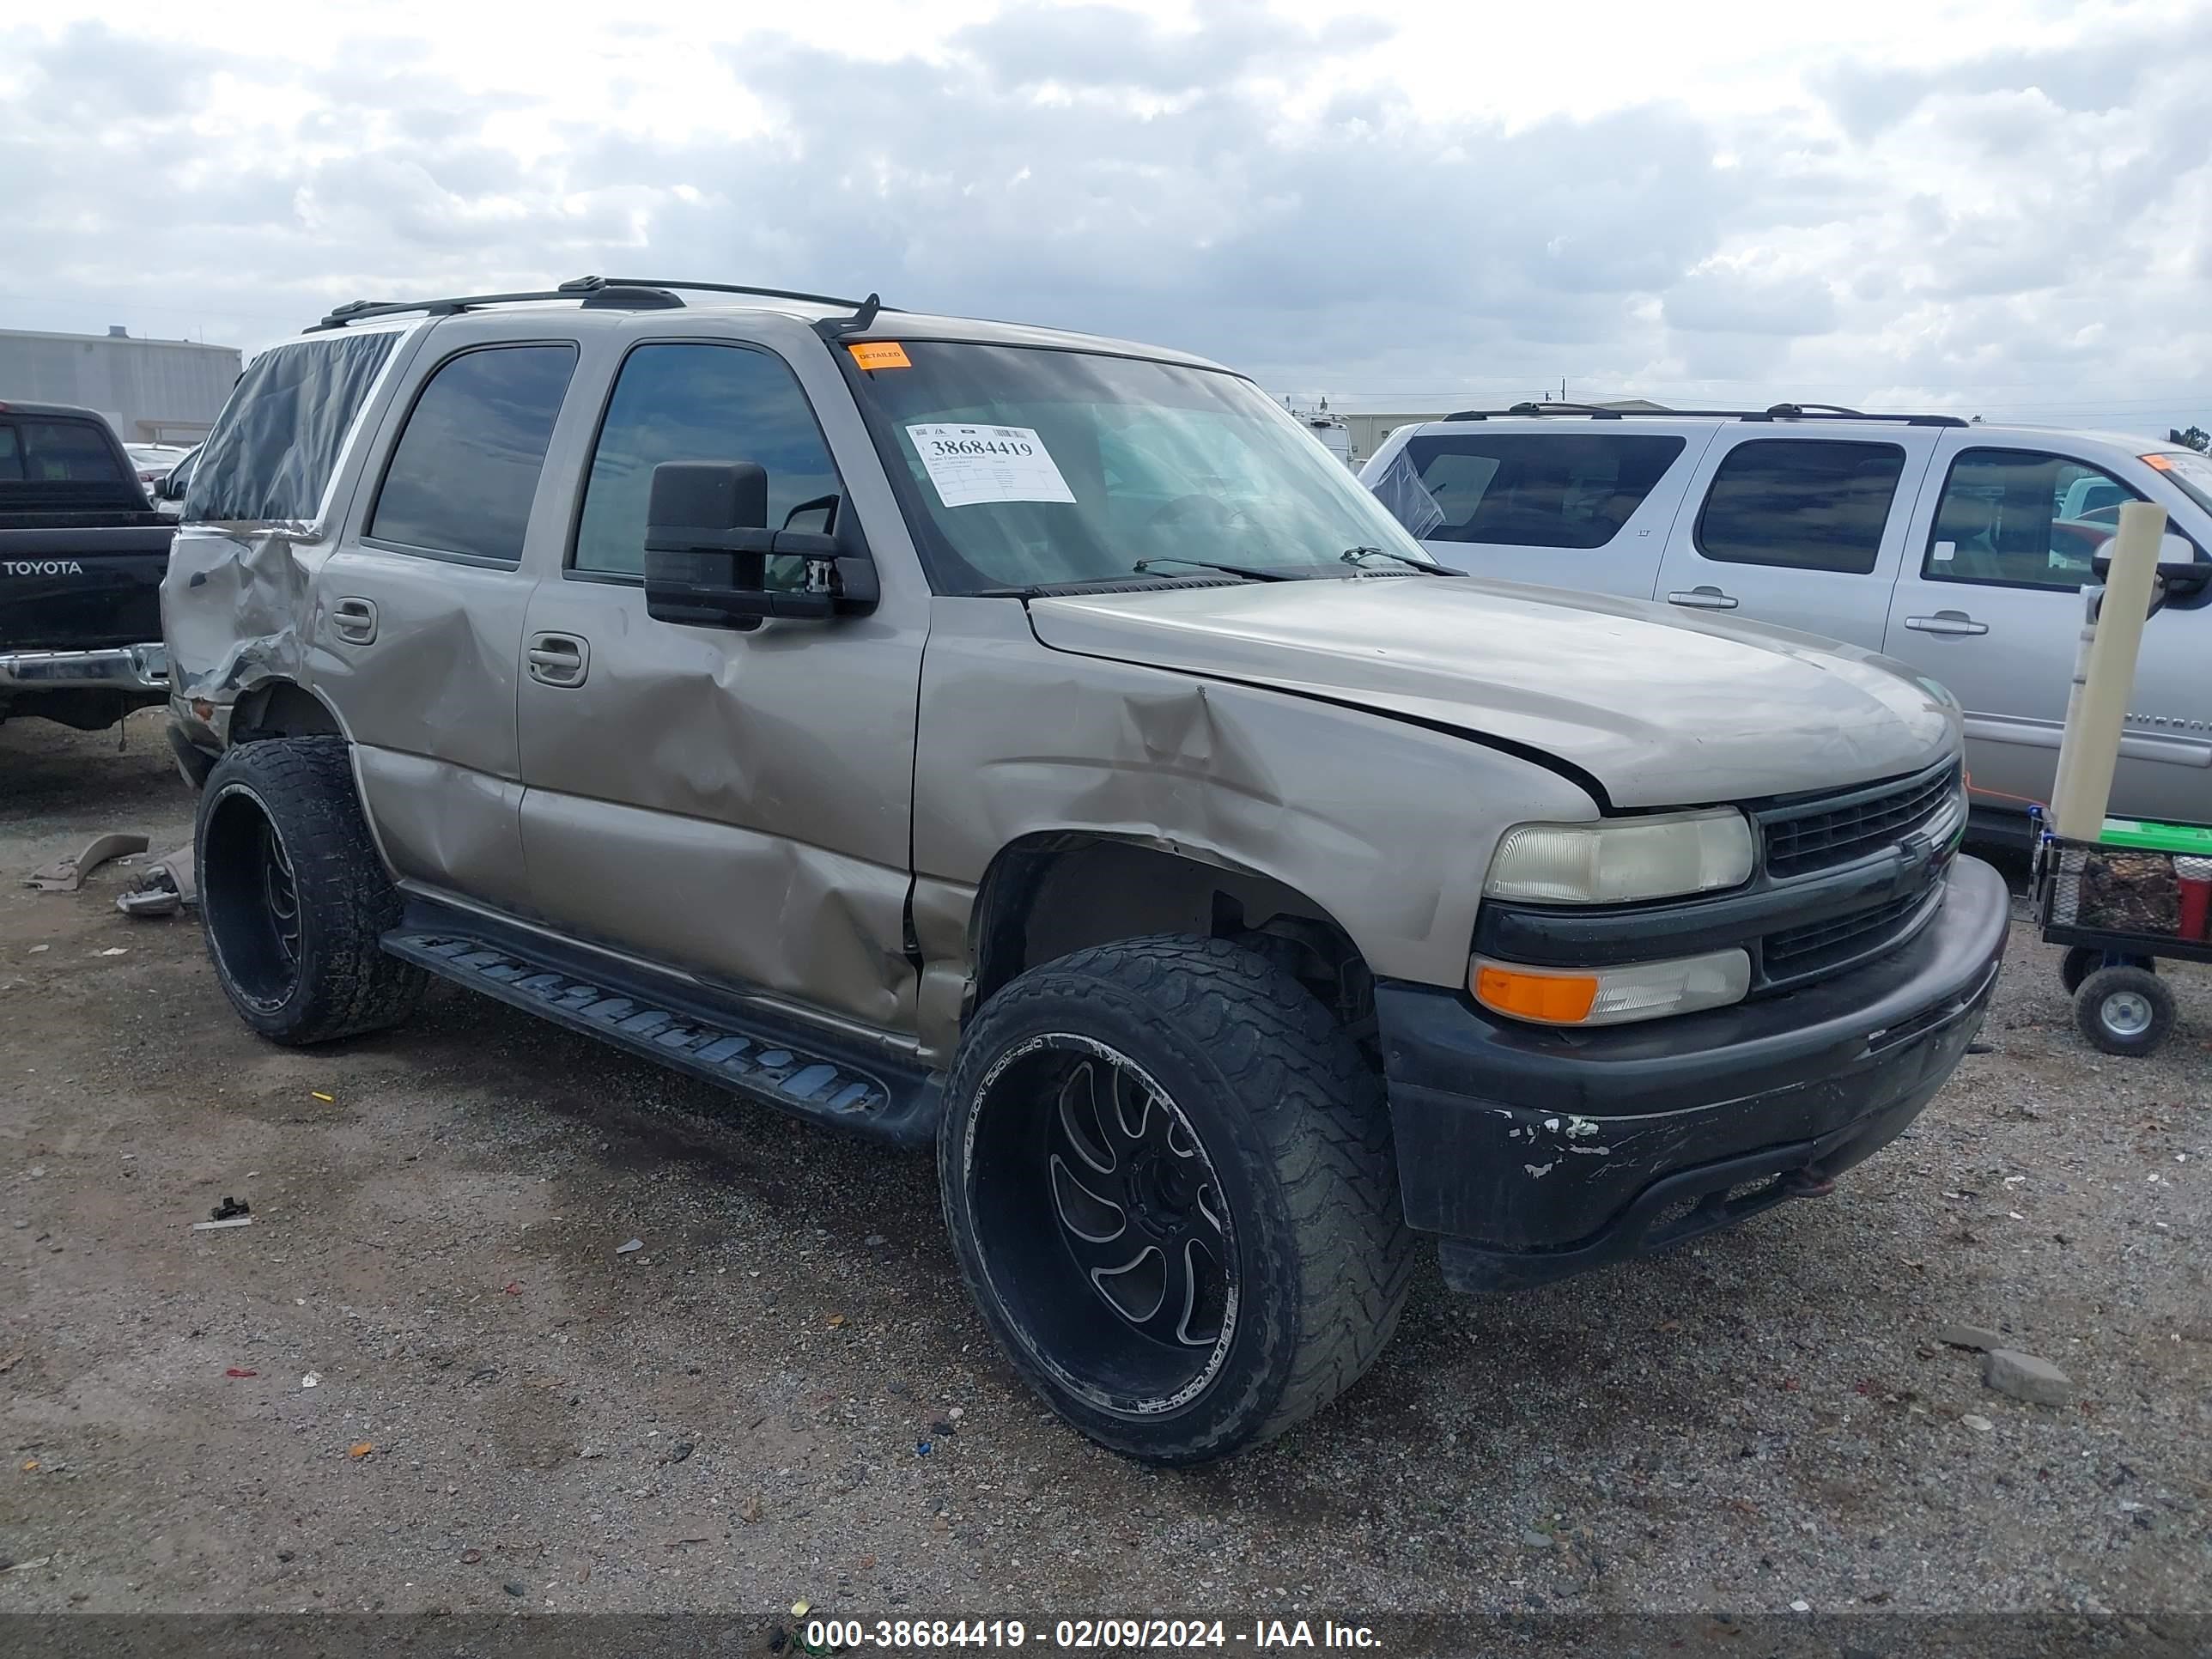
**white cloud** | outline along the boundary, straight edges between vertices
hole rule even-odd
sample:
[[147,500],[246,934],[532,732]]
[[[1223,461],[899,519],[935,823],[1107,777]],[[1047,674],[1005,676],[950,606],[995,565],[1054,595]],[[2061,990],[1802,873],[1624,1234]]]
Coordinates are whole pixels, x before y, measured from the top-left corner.
[[157,9],[130,0],[95,24],[0,24],[0,324],[182,333],[259,345],[351,297],[524,287],[591,270],[759,280],[1115,332],[1207,351],[1280,386],[1418,407],[1519,397],[1565,376],[1577,394],[1902,403],[2160,428],[2212,414],[2212,10],[2160,5],[1863,2],[1850,10],[1727,3],[1511,8],[1243,0],[1212,4],[844,3],[802,15],[729,5],[666,27],[507,9],[386,4],[319,32],[263,0]]

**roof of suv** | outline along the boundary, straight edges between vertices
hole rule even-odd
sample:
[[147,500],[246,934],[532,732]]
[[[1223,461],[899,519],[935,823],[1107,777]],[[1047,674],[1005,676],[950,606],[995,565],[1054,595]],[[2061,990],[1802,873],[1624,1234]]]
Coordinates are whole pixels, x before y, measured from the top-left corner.
[[1986,422],[1948,414],[1869,412],[1816,405],[1778,404],[1761,410],[1624,409],[1567,404],[1521,404],[1504,410],[1468,410],[1398,428],[1408,436],[1494,427],[1518,432],[1555,428],[1579,429],[1618,424],[1620,431],[1701,429],[1741,423],[1770,425],[1819,435],[1862,438],[1893,433],[1900,427],[1940,428],[2008,438],[2048,438],[2063,432],[2069,440],[2110,445],[2132,454],[2174,447],[2171,441],[2148,434],[2021,422]]
[[640,314],[667,311],[705,317],[769,313],[787,317],[811,325],[844,319],[848,325],[836,334],[840,343],[876,340],[941,340],[1111,354],[1227,372],[1224,366],[1191,353],[1114,337],[993,319],[895,310],[883,306],[873,294],[862,301],[782,290],[675,282],[586,277],[552,290],[410,301],[358,301],[334,309],[307,333],[342,331],[349,324],[420,313],[439,319],[459,315],[503,314],[537,315],[553,309],[605,313],[615,324]]

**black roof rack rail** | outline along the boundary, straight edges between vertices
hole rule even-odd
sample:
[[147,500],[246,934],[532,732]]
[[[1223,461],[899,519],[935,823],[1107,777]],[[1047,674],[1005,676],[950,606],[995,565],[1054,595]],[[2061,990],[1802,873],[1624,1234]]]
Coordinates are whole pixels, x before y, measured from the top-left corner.
[[587,291],[606,287],[662,289],[735,295],[854,308],[850,318],[829,321],[819,326],[830,333],[857,332],[869,327],[882,311],[897,309],[884,306],[878,293],[872,292],[863,300],[809,292],[720,283],[656,279],[631,279],[585,276],[562,284],[564,289]]
[[662,286],[605,283],[594,278],[589,289],[564,284],[556,289],[459,296],[408,301],[357,301],[336,307],[305,332],[338,328],[370,318],[419,312],[434,316],[454,315],[476,307],[533,301],[580,301],[586,308],[659,309],[683,307],[682,299]]
[[605,288],[646,288],[719,293],[786,300],[801,302],[860,308],[872,302],[879,309],[886,309],[873,295],[865,301],[844,296],[722,283],[659,279],[634,279],[586,276],[562,283],[563,291],[586,292]]
[[1539,416],[1551,415],[1578,416],[1603,421],[1632,418],[1716,418],[1752,422],[1823,420],[1881,422],[1923,427],[1966,427],[1969,422],[1954,415],[1869,412],[1832,404],[1780,403],[1759,410],[1729,410],[1613,409],[1604,406],[1558,402],[1523,403],[1502,410],[1455,411],[1443,417],[1446,422],[1472,422],[1496,418]]
[[854,317],[838,321],[840,332],[866,329],[885,307],[875,293],[863,300],[801,291],[720,283],[610,277],[592,275],[564,281],[553,289],[469,295],[406,301],[357,301],[336,307],[307,331],[337,328],[371,318],[418,312],[434,316],[453,315],[476,307],[537,301],[579,301],[586,308],[655,309],[678,308],[684,304],[676,290],[735,295],[853,308]]
[[1556,401],[1520,403],[1503,410],[1456,411],[1443,417],[1449,421],[1477,421],[1497,417],[1516,417],[1552,415],[1568,415],[1615,421],[1631,414],[1673,416],[1680,411],[1663,410],[1623,410],[1599,405]]

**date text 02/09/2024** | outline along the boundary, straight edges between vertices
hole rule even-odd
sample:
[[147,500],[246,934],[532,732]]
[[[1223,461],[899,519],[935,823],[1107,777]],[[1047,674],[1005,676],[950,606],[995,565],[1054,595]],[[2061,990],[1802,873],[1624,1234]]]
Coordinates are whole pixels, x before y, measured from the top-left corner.
[[[1240,1646],[1258,1651],[1308,1648],[1374,1650],[1380,1643],[1370,1626],[1327,1620],[1255,1619],[1248,1628],[1231,1628],[1222,1620],[1079,1619],[1057,1620],[1050,1628],[1049,1646],[1066,1650],[1195,1650]],[[1021,1648],[1032,1640],[1047,1645],[1047,1630],[1011,1620],[808,1620],[797,1644],[810,1655],[828,1655],[866,1649]]]

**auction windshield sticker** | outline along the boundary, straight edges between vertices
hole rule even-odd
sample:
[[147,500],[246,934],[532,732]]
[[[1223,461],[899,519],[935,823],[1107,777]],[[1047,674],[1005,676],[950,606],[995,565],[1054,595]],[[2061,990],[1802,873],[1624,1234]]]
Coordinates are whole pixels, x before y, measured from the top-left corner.
[[905,428],[943,503],[949,507],[990,502],[1021,501],[1074,503],[1075,497],[1036,430],[1025,428],[933,423],[909,425]]

